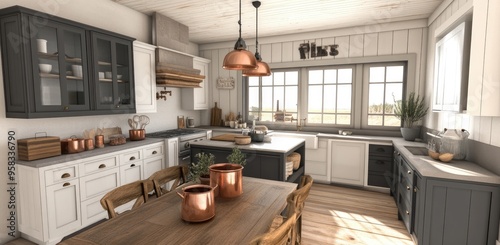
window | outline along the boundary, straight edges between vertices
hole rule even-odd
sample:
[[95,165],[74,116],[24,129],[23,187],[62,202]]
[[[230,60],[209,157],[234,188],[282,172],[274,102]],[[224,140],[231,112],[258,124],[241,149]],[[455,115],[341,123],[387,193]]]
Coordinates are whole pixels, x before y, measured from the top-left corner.
[[452,111],[459,112],[466,108],[466,92],[468,77],[468,66],[470,41],[470,23],[463,22],[454,29],[444,36],[441,40],[436,43],[434,82],[433,103],[432,109],[435,111]]
[[401,126],[401,121],[397,118],[394,115],[393,109],[395,102],[402,99],[403,91],[403,87],[405,76],[405,68],[404,64],[373,64],[365,66],[365,80],[367,79],[367,90],[368,95],[365,104],[367,104],[366,121],[366,126],[384,126],[397,127]]
[[313,68],[308,71],[308,102],[307,113],[308,123],[330,124],[339,125],[351,125],[352,101],[353,79],[353,68],[333,68],[323,69]]
[[298,111],[299,71],[297,70],[273,70],[273,72],[270,76],[264,77],[249,77],[248,82],[248,112],[250,120],[254,119],[259,121],[280,122],[291,122],[292,117],[296,119]]
[[290,119],[306,118],[306,125],[320,127],[367,129],[375,129],[398,130],[401,125],[401,121],[394,116],[393,107],[396,101],[402,99],[407,77],[407,62],[387,62],[383,63],[370,63],[360,64],[313,66],[293,69],[285,68],[281,69],[273,68],[273,74],[268,77],[248,77],[247,98],[248,120],[255,119],[262,122],[285,123],[297,123]]

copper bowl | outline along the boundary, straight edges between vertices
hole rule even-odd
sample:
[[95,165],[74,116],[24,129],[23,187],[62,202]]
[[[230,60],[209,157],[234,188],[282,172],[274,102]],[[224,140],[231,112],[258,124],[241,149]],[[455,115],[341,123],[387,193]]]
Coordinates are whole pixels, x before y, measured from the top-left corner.
[[243,166],[238,164],[225,163],[215,164],[209,167],[210,173],[210,180],[211,186],[219,186],[215,191],[215,195],[220,197],[227,198],[231,198],[240,196],[243,192],[242,183],[242,174]]
[[145,138],[145,129],[133,129],[129,130],[129,136],[131,141],[135,141],[144,140]]

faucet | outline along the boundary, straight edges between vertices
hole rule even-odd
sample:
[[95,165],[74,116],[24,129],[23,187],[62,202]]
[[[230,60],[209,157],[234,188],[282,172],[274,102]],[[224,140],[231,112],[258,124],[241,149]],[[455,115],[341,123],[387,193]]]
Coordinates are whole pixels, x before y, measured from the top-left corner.
[[297,119],[294,119],[292,116],[291,122],[296,121],[296,127],[297,131],[301,131],[302,127],[305,126],[306,120],[308,118],[299,119],[301,118]]

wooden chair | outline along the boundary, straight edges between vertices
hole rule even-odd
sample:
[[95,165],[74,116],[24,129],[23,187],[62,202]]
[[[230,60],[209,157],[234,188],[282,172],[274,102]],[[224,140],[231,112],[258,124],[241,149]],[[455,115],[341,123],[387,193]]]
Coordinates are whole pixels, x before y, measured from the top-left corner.
[[[187,182],[187,178],[188,166],[172,166],[158,171],[151,175],[148,179],[152,181],[157,198],[163,194],[173,190],[183,184]],[[170,189],[171,190],[165,190],[160,187],[171,181],[174,181]]]
[[132,208],[132,209],[136,209],[147,201],[148,197],[148,193],[153,190],[153,183],[149,180],[140,180],[116,188],[105,195],[100,201],[101,205],[108,213],[109,219],[116,217],[118,215],[115,210],[118,207],[131,201],[136,200]]
[[294,244],[290,242],[293,241],[292,234],[293,227],[295,226],[297,219],[296,214],[294,214],[287,219],[287,220],[274,230],[264,234],[256,238],[249,243],[252,245],[277,245]]
[[297,190],[294,191],[287,196],[287,206],[284,212],[283,211],[284,216],[278,215],[274,218],[273,222],[270,228],[270,232],[278,226],[285,218],[290,217],[295,214],[297,219],[296,223],[292,231],[292,241],[296,241],[292,244],[300,244],[301,242],[302,212],[304,208],[306,200],[309,194],[313,181],[312,177],[310,175],[306,175],[302,177]]

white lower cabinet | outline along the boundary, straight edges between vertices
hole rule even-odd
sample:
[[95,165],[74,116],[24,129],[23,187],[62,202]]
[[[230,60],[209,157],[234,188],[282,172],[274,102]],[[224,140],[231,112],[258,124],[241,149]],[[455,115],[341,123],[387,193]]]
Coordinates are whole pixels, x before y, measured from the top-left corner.
[[321,182],[330,183],[330,171],[331,165],[327,162],[328,148],[328,140],[319,138],[318,143],[318,149],[305,149],[305,155],[306,164],[305,173],[312,176],[315,182]]
[[329,155],[328,153],[328,162],[331,166],[331,182],[338,183],[361,186],[364,186],[365,166],[367,165],[368,147],[368,142],[341,140],[334,140],[330,139],[328,142]]
[[142,161],[136,161],[138,162],[129,163],[124,166],[120,166],[120,171],[121,185],[123,185],[139,180],[143,179],[144,168],[143,163]]
[[[18,168],[19,183],[18,196],[19,201],[18,210],[19,230],[23,237],[38,244],[57,244],[64,237],[91,224],[108,217],[107,213],[100,204],[101,198],[108,192],[119,186],[136,180],[147,179],[152,173],[165,168],[164,142],[159,142],[116,152],[85,158],[70,162],[65,162],[44,167],[38,168],[21,165]],[[121,212],[131,207],[123,207],[117,211]]]
[[167,147],[166,145],[167,151],[167,157],[166,155],[167,163],[167,167],[176,166],[178,165],[179,149],[179,145],[178,138],[171,138],[167,139]]
[[49,186],[46,188],[47,202],[47,213],[49,229],[49,236],[52,237],[63,236],[77,229],[81,226],[80,217],[80,207],[79,184],[77,179],[75,179],[70,181]]

